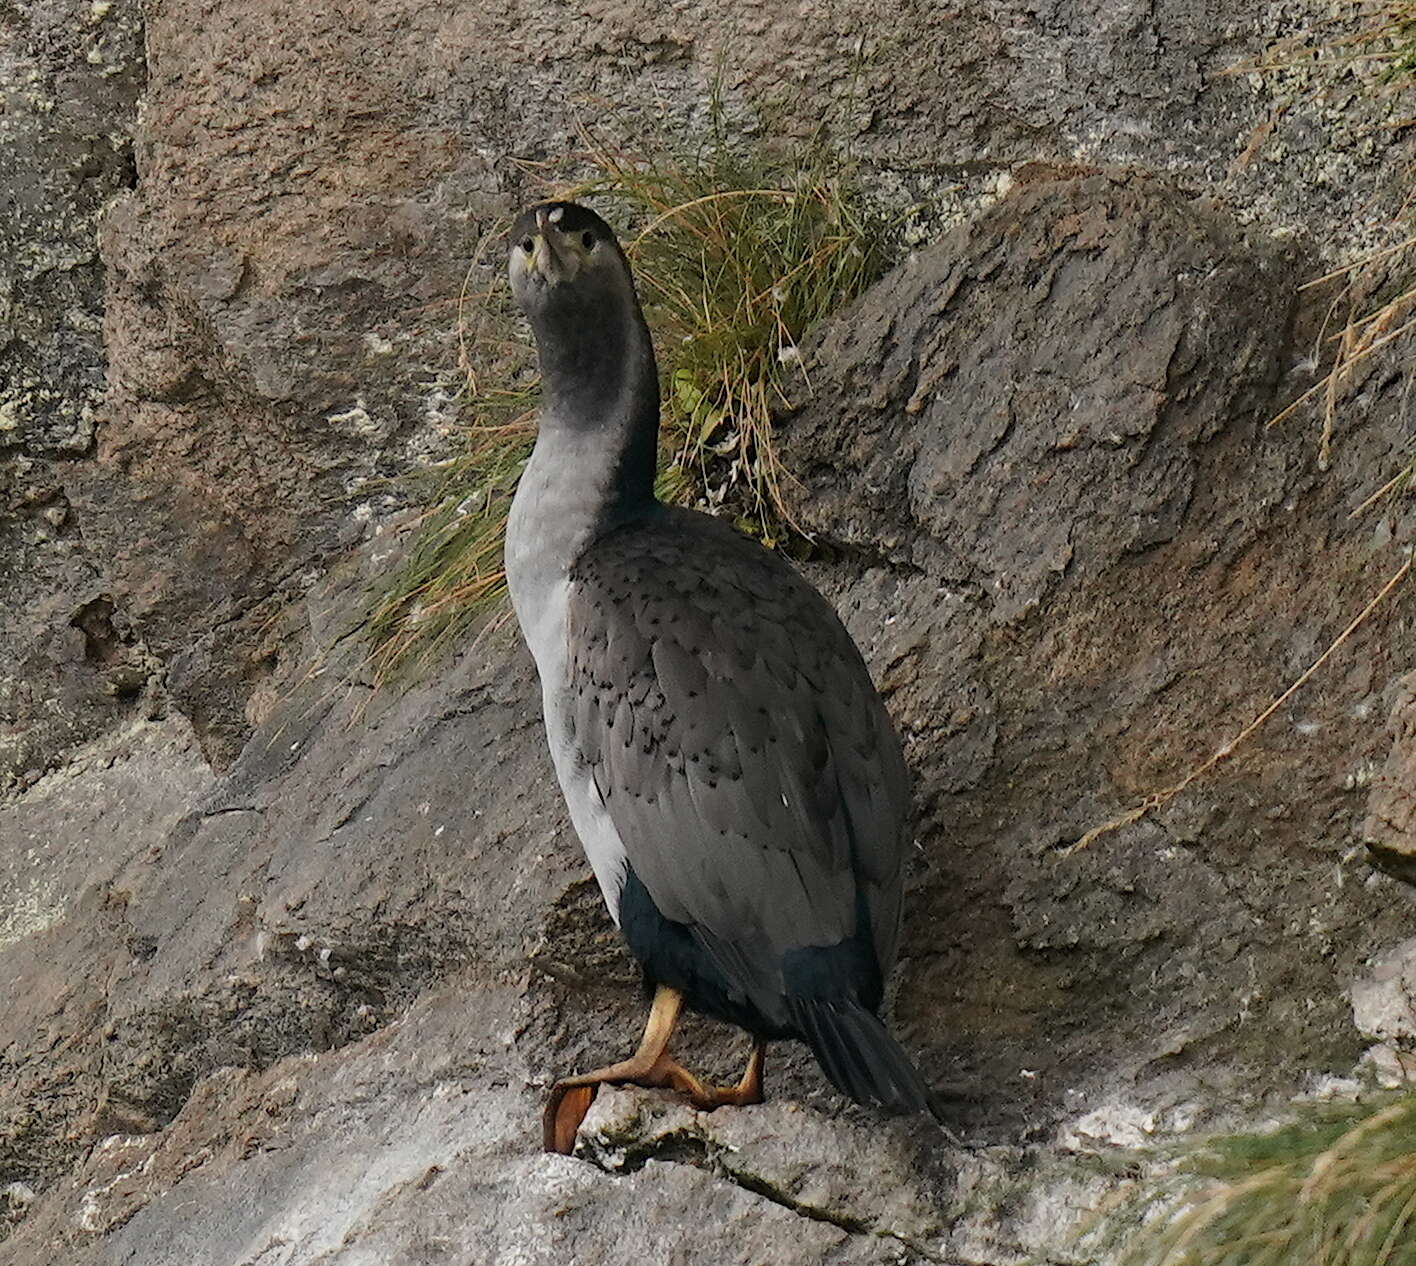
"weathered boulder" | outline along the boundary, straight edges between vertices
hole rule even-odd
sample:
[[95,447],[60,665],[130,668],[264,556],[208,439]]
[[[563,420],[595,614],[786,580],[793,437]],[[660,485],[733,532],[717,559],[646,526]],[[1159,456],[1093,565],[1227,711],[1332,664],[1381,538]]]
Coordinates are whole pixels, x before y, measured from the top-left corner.
[[[1294,305],[1294,282],[1373,239],[1402,196],[1389,178],[1414,142],[1390,99],[1312,80],[1215,74],[1327,12],[1323,5],[992,5],[586,3],[453,8],[427,0],[322,7],[227,3],[40,0],[2,14],[0,344],[0,778],[27,788],[0,803],[0,1201],[6,1266],[675,1260],[699,1263],[1068,1259],[1068,1233],[1109,1189],[1093,1152],[1266,1112],[1328,1077],[1368,1066],[1404,1077],[1408,1031],[1373,1019],[1406,971],[1412,890],[1368,866],[1364,838],[1393,853],[1406,823],[1412,588],[1400,588],[1267,726],[1154,813],[1073,853],[1071,843],[1207,760],[1294,680],[1396,570],[1413,535],[1410,507],[1349,519],[1410,446],[1410,407],[1399,344],[1349,376],[1328,472],[1302,416],[1272,431],[1264,419],[1310,382],[1324,295]],[[579,121],[611,143],[696,134],[714,81],[736,123],[791,138],[830,120],[882,197],[929,206],[909,227],[919,253],[819,334],[781,453],[802,481],[793,510],[824,545],[810,573],[844,613],[905,732],[919,790],[918,851],[894,1009],[903,1039],[955,1098],[956,1147],[923,1122],[887,1122],[839,1102],[802,1051],[774,1048],[766,1107],[703,1117],[636,1091],[603,1096],[575,1161],[535,1155],[539,1094],[550,1078],[625,1050],[643,1013],[636,982],[568,832],[543,751],[530,664],[508,631],[485,630],[441,671],[403,693],[373,691],[356,629],[404,492],[380,481],[447,451],[458,423],[457,302],[478,237],[550,178],[571,176]],[[686,1061],[728,1074],[741,1042],[699,1023],[683,1035]]]
[[102,558],[91,554],[65,488],[67,473],[90,456],[105,392],[104,273],[94,236],[106,202],[134,181],[130,133],[146,71],[138,3],[126,0],[100,6],[81,0],[39,0],[0,12],[0,791],[35,780],[72,746],[150,710],[148,679],[158,670],[125,614],[115,609]]
[[[149,645],[210,759],[228,765],[260,718],[264,691],[287,653],[269,631],[273,616],[401,494],[380,480],[446,452],[457,423],[459,297],[480,237],[539,188],[532,171],[572,178],[583,124],[603,143],[632,145],[641,132],[696,136],[712,82],[742,127],[804,137],[828,118],[886,197],[928,204],[918,237],[991,201],[1027,161],[1136,163],[1226,199],[1273,232],[1302,224],[1321,239],[1397,207],[1398,191],[1378,178],[1392,144],[1382,105],[1350,91],[1334,112],[1320,93],[1291,104],[1291,86],[1214,74],[1256,51],[1251,6],[1181,4],[1158,11],[1087,0],[1041,16],[1028,4],[950,8],[818,2],[782,11],[754,0],[717,5],[600,0],[574,15],[539,0],[495,12],[414,0],[379,6],[273,8],[260,0],[225,2],[218,13],[193,0],[162,0],[145,8],[148,61],[142,125],[134,135],[135,183],[105,213],[100,241],[109,292],[104,315],[108,379],[93,458],[66,470],[62,485],[121,622]],[[1294,155],[1287,163],[1257,161],[1246,147],[1260,134]],[[473,289],[498,273],[494,248],[473,269]],[[1285,15],[1268,34],[1289,35]]]
[[1384,747],[1379,718],[1410,658],[1411,588],[1398,591],[1330,666],[1227,763],[1147,819],[1072,854],[1070,843],[1188,773],[1231,739],[1314,660],[1402,562],[1389,532],[1346,517],[1370,488],[1405,426],[1400,376],[1392,365],[1370,373],[1361,423],[1342,435],[1328,476],[1316,477],[1307,436],[1265,427],[1285,349],[1285,263],[1214,214],[1145,178],[1099,176],[1026,185],[937,250],[918,255],[826,329],[807,367],[815,394],[784,428],[784,457],[804,480],[797,516],[845,554],[824,580],[877,666],[920,778],[922,870],[908,925],[900,1013],[932,1067],[962,1070],[980,1116],[1038,1120],[1114,1095],[1192,1118],[1198,1102],[1265,1093],[1354,1060],[1360,1045],[1339,987],[1411,917],[1411,894],[1369,872],[1359,847],[1367,769]]

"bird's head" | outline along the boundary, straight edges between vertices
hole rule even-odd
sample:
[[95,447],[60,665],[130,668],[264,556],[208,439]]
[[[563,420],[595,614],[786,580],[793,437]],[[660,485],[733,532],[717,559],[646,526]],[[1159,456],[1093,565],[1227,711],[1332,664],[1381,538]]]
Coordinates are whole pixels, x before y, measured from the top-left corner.
[[566,416],[605,418],[629,408],[658,417],[658,385],[651,340],[637,299],[629,264],[610,227],[594,212],[573,202],[553,201],[531,206],[518,217],[510,233],[508,269],[513,295],[530,322],[535,337],[545,399]]
[[626,260],[609,226],[592,210],[572,202],[553,201],[532,206],[520,214],[510,233],[509,276],[513,295],[539,335],[547,327],[569,322],[612,320],[626,305],[635,306],[633,286]]

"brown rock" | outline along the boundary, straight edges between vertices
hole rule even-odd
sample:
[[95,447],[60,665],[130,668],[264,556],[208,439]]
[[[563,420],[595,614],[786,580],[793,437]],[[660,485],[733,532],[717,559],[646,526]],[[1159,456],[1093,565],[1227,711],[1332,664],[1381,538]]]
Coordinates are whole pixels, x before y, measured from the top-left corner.
[[[1405,665],[1405,592],[1243,752],[1156,816],[1071,855],[1058,848],[1205,756],[1308,664],[1389,572],[1394,547],[1351,525],[1347,507],[1402,426],[1400,381],[1374,371],[1364,412],[1317,480],[1308,436],[1264,430],[1265,402],[1285,333],[1260,320],[1285,292],[1267,257],[1222,217],[1154,181],[1100,175],[1030,185],[888,278],[822,334],[811,369],[814,393],[783,429],[784,455],[805,480],[799,509],[838,550],[813,572],[853,628],[906,734],[919,792],[918,850],[895,1011],[899,1033],[954,1102],[949,1124],[978,1152],[958,1151],[926,1121],[887,1122],[836,1100],[801,1050],[781,1043],[769,1060],[770,1109],[697,1121],[646,1097],[607,1097],[579,1163],[534,1158],[538,1088],[558,1074],[604,1062],[632,1046],[643,1004],[564,821],[545,757],[530,666],[516,642],[492,635],[406,694],[373,694],[360,675],[363,574],[350,567],[313,588],[303,607],[310,665],[222,778],[192,787],[88,870],[89,813],[116,817],[106,785],[84,774],[62,802],[29,796],[0,817],[55,845],[32,864],[50,896],[48,924],[0,950],[0,974],[26,1002],[0,1017],[0,1173],[36,1190],[12,1248],[24,1264],[241,1260],[222,1245],[351,1263],[447,1248],[477,1262],[625,1245],[672,1260],[886,1261],[1042,1252],[1106,1190],[1074,1154],[1285,1102],[1321,1074],[1350,1071],[1365,1044],[1340,983],[1408,932],[1414,895],[1351,855],[1361,799],[1347,783],[1380,744],[1364,714]],[[741,1049],[712,1025],[692,1024],[678,1053],[713,1076],[730,1069]],[[686,1240],[672,1210],[685,1202],[745,1220],[742,1236]],[[95,763],[136,787],[165,785],[153,752],[142,747]],[[988,420],[1002,384],[1014,383],[1008,427]],[[111,1130],[143,1141],[93,1146]]]
[[[1266,431],[1265,414],[1299,390],[1326,296],[1288,322],[1294,284],[1396,212],[1409,145],[1392,99],[1355,96],[1341,110],[1292,82],[1216,74],[1291,28],[1232,0],[1159,6],[674,3],[275,6],[262,2],[34,0],[0,16],[6,209],[0,241],[0,771],[33,786],[0,804],[0,1215],[17,1225],[0,1262],[31,1266],[592,1261],[835,1263],[1046,1258],[1109,1186],[1082,1150],[1269,1111],[1326,1074],[1350,1072],[1364,1043],[1339,984],[1409,933],[1414,895],[1360,857],[1361,817],[1410,826],[1385,775],[1366,804],[1367,770],[1408,758],[1406,702],[1392,751],[1373,725],[1410,669],[1411,589],[1401,590],[1267,728],[1161,812],[1074,855],[1059,848],[1205,760],[1305,669],[1389,575],[1413,525],[1399,505],[1378,530],[1347,517],[1410,442],[1399,344],[1355,373],[1326,474],[1304,421]],[[703,1119],[641,1094],[608,1095],[580,1160],[536,1156],[536,1109],[546,1080],[626,1052],[643,1008],[550,784],[528,664],[514,643],[489,637],[407,694],[371,695],[353,636],[368,576],[327,574],[399,505],[367,481],[435,458],[459,421],[455,302],[477,237],[551,178],[571,177],[582,119],[613,145],[652,129],[695,138],[713,81],[737,123],[792,138],[829,120],[886,202],[929,206],[910,228],[920,254],[820,336],[810,398],[783,430],[783,454],[804,482],[797,510],[835,550],[812,570],[856,632],[908,738],[919,789],[918,857],[895,1011],[905,1041],[955,1100],[956,1150],[925,1122],[888,1122],[838,1102],[800,1050],[773,1049],[768,1108]],[[727,1073],[740,1049],[709,1025],[689,1025],[680,1052],[691,1065]]]

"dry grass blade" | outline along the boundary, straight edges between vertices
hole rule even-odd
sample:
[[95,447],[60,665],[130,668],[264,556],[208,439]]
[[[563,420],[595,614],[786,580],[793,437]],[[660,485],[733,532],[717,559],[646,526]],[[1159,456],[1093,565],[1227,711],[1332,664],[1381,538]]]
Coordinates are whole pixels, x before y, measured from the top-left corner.
[[1411,1184],[1410,1192],[1397,1217],[1393,1223],[1374,1261],[1374,1266],[1389,1266],[1393,1259],[1393,1255],[1404,1236],[1413,1216],[1416,1212],[1416,1184]]
[[[1331,339],[1339,344],[1334,364],[1327,374],[1267,422],[1270,427],[1281,424],[1319,393],[1327,393],[1330,410],[1334,407],[1337,395],[1357,366],[1375,353],[1416,329],[1416,319],[1408,315],[1416,305],[1416,286],[1382,304],[1364,316],[1351,318]],[[1400,244],[1403,251],[1416,248],[1416,236]],[[1332,275],[1343,276],[1342,269]]]
[[1400,254],[1416,245],[1416,236],[1412,236],[1372,252],[1338,268],[1329,271],[1298,286],[1300,292],[1316,288],[1338,278],[1350,275],[1354,272]]
[[1335,70],[1358,66],[1371,69],[1382,83],[1399,83],[1416,73],[1416,3],[1411,0],[1359,0],[1356,4],[1335,6],[1331,17],[1316,21],[1299,35],[1283,43],[1284,53],[1255,60],[1245,61],[1221,73],[1227,75],[1282,71],[1299,67]]
[[[1269,421],[1270,426],[1282,423],[1316,399],[1323,401],[1318,453],[1319,469],[1328,471],[1339,414],[1357,369],[1381,351],[1416,332],[1416,284],[1416,235],[1410,235],[1304,284],[1302,291],[1340,280],[1344,282],[1329,311],[1330,317],[1345,305],[1348,317],[1339,331],[1328,338],[1336,345],[1329,372]],[[1358,82],[1369,95],[1408,92],[1416,82],[1416,0],[1378,0],[1335,8],[1329,20],[1315,24],[1295,38],[1302,49],[1291,59],[1262,61],[1234,68],[1243,71],[1269,71],[1299,65],[1326,71],[1319,82]],[[1385,483],[1363,509],[1407,485],[1400,476]],[[1398,294],[1383,299],[1375,280],[1387,273],[1388,296],[1393,278]],[[1416,191],[1412,188],[1402,214],[1410,211]],[[1346,71],[1361,62],[1361,72]],[[1371,284],[1371,293],[1357,298]],[[1360,312],[1359,302],[1369,307]]]
[[1394,476],[1369,496],[1352,511],[1349,517],[1356,518],[1393,494],[1416,483],[1416,454],[1413,454],[1407,465]]
[[1416,557],[1408,553],[1407,559],[1347,626],[1304,672],[1233,738],[1224,744],[1206,760],[1173,784],[1153,793],[1131,810],[1087,831],[1080,839],[1063,851],[1068,854],[1084,849],[1100,837],[1139,821],[1165,805],[1228,758],[1269,720],[1345,644],[1412,572]]
[[[1355,287],[1376,264],[1397,271],[1416,258],[1416,234],[1366,255],[1305,284],[1304,289],[1343,278],[1345,285],[1330,309],[1330,315],[1346,300],[1350,312],[1341,329],[1325,338],[1337,344],[1331,370],[1267,423],[1271,428],[1287,420],[1316,397],[1324,399],[1317,465],[1328,470],[1339,409],[1357,368],[1374,355],[1416,332],[1416,286],[1405,286],[1395,295],[1361,315],[1355,313]],[[1412,571],[1410,556],[1340,635],[1295,681],[1236,735],[1178,781],[1154,793],[1123,814],[1087,831],[1067,852],[1085,848],[1101,836],[1139,821],[1169,802],[1229,757],[1299,690],[1356,631]],[[1359,29],[1344,40],[1373,50],[1391,66],[1390,82],[1410,81],[1416,74],[1416,0],[1386,0],[1365,9]],[[1416,450],[1399,471],[1352,511],[1354,517],[1416,481]],[[1266,69],[1261,64],[1244,69]]]

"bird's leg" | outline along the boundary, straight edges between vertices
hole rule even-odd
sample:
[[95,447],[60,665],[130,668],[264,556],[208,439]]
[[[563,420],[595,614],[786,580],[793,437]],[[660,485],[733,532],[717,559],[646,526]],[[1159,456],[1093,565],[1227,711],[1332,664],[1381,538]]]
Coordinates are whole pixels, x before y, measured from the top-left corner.
[[632,1058],[554,1084],[543,1114],[543,1144],[546,1151],[569,1155],[573,1150],[578,1129],[602,1084],[634,1084],[650,1088],[668,1088],[679,1092],[696,1108],[707,1111],[722,1106],[743,1106],[762,1102],[765,1042],[756,1038],[744,1075],[735,1087],[708,1086],[667,1054],[667,1047],[684,1004],[681,993],[661,984],[656,991],[640,1045]]
[[764,1102],[763,1080],[765,1061],[766,1041],[759,1038],[754,1038],[752,1050],[744,1073],[737,1086],[731,1089],[723,1088],[718,1091],[721,1104],[729,1106],[746,1106]]
[[763,1102],[763,1074],[765,1055],[765,1041],[754,1038],[754,1044],[743,1076],[735,1086],[725,1087],[708,1085],[666,1054],[661,1057],[658,1067],[653,1072],[664,1079],[658,1083],[679,1092],[697,1109],[708,1111],[724,1106],[746,1106]]
[[601,1084],[633,1083],[656,1087],[670,1084],[660,1065],[667,1061],[666,1049],[682,1010],[683,998],[677,990],[660,984],[656,990],[639,1048],[629,1059],[581,1075],[555,1082],[543,1113],[543,1143],[546,1151],[570,1155],[581,1122],[592,1104]]

